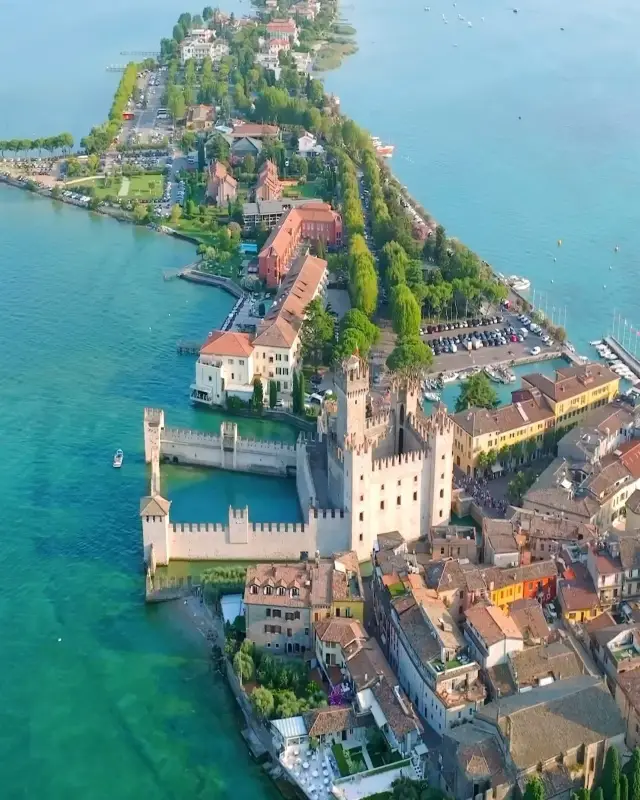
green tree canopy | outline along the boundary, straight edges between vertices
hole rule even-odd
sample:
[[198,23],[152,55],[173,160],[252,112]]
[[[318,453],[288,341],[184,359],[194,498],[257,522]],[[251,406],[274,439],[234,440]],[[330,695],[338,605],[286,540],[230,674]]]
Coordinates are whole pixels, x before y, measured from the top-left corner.
[[398,339],[395,347],[386,360],[386,365],[392,372],[409,374],[425,372],[431,365],[433,360],[433,355],[431,349],[418,337],[409,337],[405,339]]
[[270,380],[269,385],[269,405],[271,409],[274,409],[277,403],[277,398],[278,394],[276,381]]
[[629,779],[629,800],[640,800],[640,748],[636,747],[632,752],[632,755],[630,760]]
[[262,381],[259,376],[254,377],[253,385],[252,404],[253,408],[257,411],[261,411],[263,409],[264,401],[264,393]]
[[391,313],[393,328],[397,335],[404,338],[420,336],[421,310],[412,292],[406,284],[398,284],[392,288],[390,297],[391,303]]
[[620,760],[618,751],[616,747],[612,746],[607,749],[601,780],[601,784],[605,800],[620,800]]
[[536,775],[527,782],[523,800],[545,800],[545,795],[544,786],[540,777]]
[[460,412],[472,407],[486,408],[489,409],[495,408],[499,403],[498,396],[489,379],[482,371],[463,382],[459,397],[456,402],[456,412]]
[[330,362],[330,346],[334,337],[334,321],[332,315],[328,313],[321,298],[317,297],[307,305],[301,331],[301,341],[303,358],[316,367],[322,364],[325,355]]
[[268,720],[272,716],[275,709],[275,700],[272,691],[263,686],[255,688],[251,694],[249,699],[254,710],[258,716]]

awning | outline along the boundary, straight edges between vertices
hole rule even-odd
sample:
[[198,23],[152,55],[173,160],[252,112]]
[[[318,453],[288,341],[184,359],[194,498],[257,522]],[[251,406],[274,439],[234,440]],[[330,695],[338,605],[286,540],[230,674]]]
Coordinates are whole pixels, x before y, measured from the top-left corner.
[[503,471],[503,467],[498,463],[497,463],[493,465],[492,465],[491,469],[493,474],[495,474],[499,473]]
[[276,720],[272,720],[271,724],[282,736],[285,739],[297,737],[307,736],[307,731],[303,716],[297,716],[295,717],[285,718]]
[[371,712],[378,727],[381,728],[387,723],[387,720],[371,689],[366,689],[357,693],[358,702],[362,711],[369,711]]

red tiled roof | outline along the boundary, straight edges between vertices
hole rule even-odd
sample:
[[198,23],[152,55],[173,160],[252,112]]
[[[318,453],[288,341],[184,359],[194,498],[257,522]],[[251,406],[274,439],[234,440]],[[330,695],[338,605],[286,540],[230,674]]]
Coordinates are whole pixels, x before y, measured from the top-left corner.
[[201,355],[233,356],[246,357],[250,356],[254,349],[250,339],[247,334],[228,331],[214,331],[202,347],[200,351]]
[[620,460],[635,480],[640,479],[640,441],[633,441],[624,444],[619,448],[622,453]]

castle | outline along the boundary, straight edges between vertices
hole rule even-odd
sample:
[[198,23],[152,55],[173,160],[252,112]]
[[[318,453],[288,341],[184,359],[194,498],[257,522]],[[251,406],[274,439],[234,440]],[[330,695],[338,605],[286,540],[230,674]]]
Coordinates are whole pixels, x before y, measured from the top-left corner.
[[[315,437],[300,436],[295,446],[239,438],[235,422],[222,423],[220,436],[167,428],[162,410],[146,409],[144,422],[145,460],[151,464],[150,490],[140,508],[146,564],[167,564],[171,559],[190,560],[239,559],[276,560],[303,560],[318,553],[322,556],[353,549],[361,560],[369,557],[378,535],[396,530],[408,541],[427,535],[432,527],[448,523],[451,505],[453,458],[453,425],[442,407],[426,418],[421,409],[419,380],[397,379],[390,390],[390,404],[381,414],[368,415],[369,373],[367,362],[354,354],[338,368],[335,379],[337,413],[322,412]],[[248,509],[230,509],[227,524],[170,523],[170,501],[160,495],[160,460],[189,464],[198,464],[231,470],[295,476],[304,523],[250,523]]]

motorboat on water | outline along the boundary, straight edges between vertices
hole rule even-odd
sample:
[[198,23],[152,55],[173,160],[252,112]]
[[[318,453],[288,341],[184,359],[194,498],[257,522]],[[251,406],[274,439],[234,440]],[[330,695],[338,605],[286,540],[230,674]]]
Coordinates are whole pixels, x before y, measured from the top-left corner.
[[113,468],[120,468],[122,465],[124,454],[121,449],[117,449],[114,455],[113,462]]
[[444,385],[445,384],[455,382],[459,376],[457,372],[446,372],[441,374],[441,380]]
[[441,398],[440,394],[437,392],[432,390],[428,390],[424,392],[424,399],[430,402],[440,402]]
[[377,155],[381,156],[385,158],[391,158],[393,155],[395,149],[394,145],[387,144],[383,144],[381,139],[376,136],[372,136],[371,140]]
[[503,381],[502,377],[497,369],[489,365],[484,367],[484,372],[493,382],[498,383],[502,383]]
[[507,384],[516,382],[517,379],[515,373],[507,367],[503,367],[498,370],[499,374],[502,376],[503,382]]

